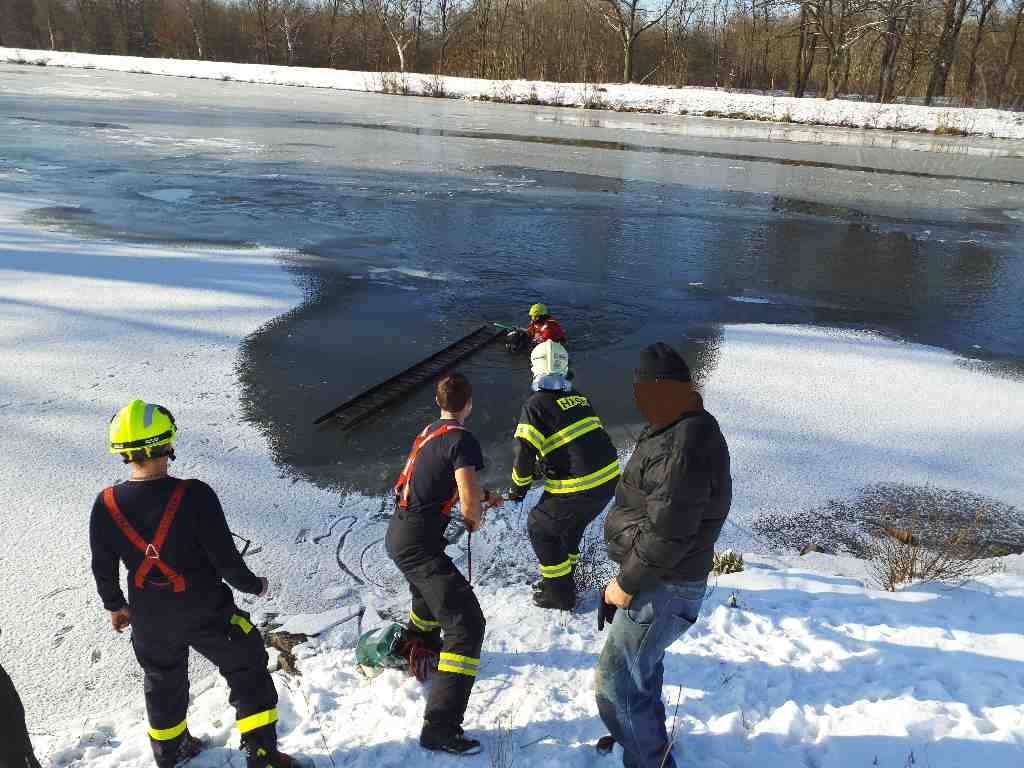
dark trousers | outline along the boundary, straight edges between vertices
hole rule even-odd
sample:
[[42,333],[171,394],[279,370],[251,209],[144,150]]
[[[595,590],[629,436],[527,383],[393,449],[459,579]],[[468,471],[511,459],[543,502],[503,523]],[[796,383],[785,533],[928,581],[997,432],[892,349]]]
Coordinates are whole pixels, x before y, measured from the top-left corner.
[[538,503],[529,513],[527,527],[529,537],[540,564],[540,571],[546,585],[556,590],[574,590],[572,574],[579,559],[579,547],[586,529],[601,513],[611,499],[614,492],[615,482],[610,482],[596,489],[579,494],[552,494],[545,492]]
[[388,552],[408,582],[412,599],[410,629],[428,633],[439,627],[443,632],[443,642],[437,673],[433,678],[424,716],[425,728],[452,730],[461,728],[471,691],[478,672],[485,627],[485,620],[478,601],[470,585],[444,552],[444,539],[438,540],[431,526],[400,510],[392,519],[386,541]]
[[260,632],[249,622],[249,615],[235,606],[226,586],[224,598],[198,615],[191,615],[184,604],[177,605],[175,610],[169,610],[169,605],[137,605],[147,599],[141,595],[133,606],[133,628],[132,641],[136,657],[144,672],[144,687],[151,743],[158,766],[174,766],[182,739],[187,732],[187,711],[189,700],[189,684],[187,670],[189,648],[193,649],[216,665],[230,687],[230,702],[236,710],[237,724],[246,742],[272,749],[276,747],[277,693],[267,668],[268,658]]
[[12,682],[4,669],[0,665],[0,735],[0,768],[41,768],[35,756],[26,727],[24,709],[20,698]]

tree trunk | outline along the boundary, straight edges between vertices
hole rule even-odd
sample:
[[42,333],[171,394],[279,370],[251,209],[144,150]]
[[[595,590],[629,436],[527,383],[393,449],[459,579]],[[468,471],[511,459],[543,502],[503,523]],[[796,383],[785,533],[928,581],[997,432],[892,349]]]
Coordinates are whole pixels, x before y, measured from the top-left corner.
[[332,5],[332,10],[329,22],[327,39],[328,57],[328,67],[334,68],[336,61],[336,49],[337,42],[336,35],[337,21],[340,8],[341,0],[333,0]]
[[946,0],[945,11],[941,33],[933,55],[933,66],[926,92],[925,104],[930,105],[936,96],[940,97],[944,96],[955,53],[958,40],[964,18],[975,0]]
[[193,0],[185,0],[184,7],[187,19],[189,23],[196,49],[198,59],[205,59],[201,33],[195,19],[193,4]]
[[623,83],[631,83],[633,80],[633,56],[635,40],[632,36],[631,32],[624,31],[623,50],[624,55],[623,62]]
[[905,18],[899,18],[901,10],[893,7],[894,3],[889,9],[882,50],[877,96],[878,103],[891,103],[895,96],[895,86],[898,58],[909,20],[909,12]]
[[978,24],[970,53],[970,61],[965,93],[965,103],[972,106],[975,101],[977,78],[977,56],[988,16],[996,0],[981,0],[982,4],[979,13]]
[[1018,0],[1015,15],[1009,26],[1010,34],[1010,42],[1007,48],[1001,68],[996,90],[998,107],[1005,103],[1005,91],[1009,73],[1013,63],[1021,29],[1024,24],[1024,0]]

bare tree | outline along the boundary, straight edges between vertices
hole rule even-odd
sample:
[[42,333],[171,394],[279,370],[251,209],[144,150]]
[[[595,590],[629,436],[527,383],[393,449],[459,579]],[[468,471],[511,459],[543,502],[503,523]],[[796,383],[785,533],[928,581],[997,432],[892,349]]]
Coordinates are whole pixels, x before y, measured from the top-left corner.
[[334,68],[338,54],[339,40],[339,22],[342,14],[343,0],[323,0],[319,10],[328,19],[326,32],[323,45],[327,53],[327,66]]
[[979,0],[978,19],[974,38],[970,49],[968,74],[965,89],[965,103],[972,106],[975,102],[977,86],[978,66],[978,53],[989,15],[995,4],[996,0]]
[[642,33],[661,22],[673,8],[677,0],[651,0],[654,4],[652,11],[640,6],[641,0],[600,0],[599,11],[607,23],[620,36],[623,53],[623,82],[633,82],[634,74],[634,53],[637,40]]
[[852,49],[864,38],[865,34],[879,25],[877,19],[858,23],[868,6],[868,0],[810,0],[806,3],[809,16],[814,22],[827,54],[826,65],[826,80],[825,99],[831,99],[844,89],[849,70]]
[[943,19],[938,42],[932,54],[932,69],[925,96],[925,104],[931,104],[936,96],[944,96],[964,19],[976,0],[944,0]]
[[452,37],[458,30],[467,17],[465,10],[464,0],[435,0],[435,9],[434,16],[439,48],[437,63],[438,71],[443,71],[447,63],[447,49]]
[[873,10],[880,16],[884,26],[881,31],[881,56],[876,96],[879,103],[891,103],[895,97],[899,58],[914,9],[920,0],[880,0]]
[[399,62],[400,72],[406,72],[406,51],[410,43],[414,40],[416,33],[416,25],[413,13],[416,8],[416,0],[376,0],[376,7],[381,23],[395,47]]
[[272,55],[273,46],[272,37],[274,0],[246,0],[248,8],[255,18],[257,28],[258,44],[262,51],[263,63],[273,64]]
[[801,97],[805,95],[807,85],[814,62],[817,46],[818,32],[808,8],[808,2],[800,2],[800,12],[797,44],[793,83],[791,92],[794,97]]
[[1024,0],[1016,0],[1016,5],[1008,19],[1007,32],[1009,39],[1000,69],[995,93],[998,107],[1008,103],[1006,92],[1009,76],[1014,60],[1021,32],[1024,27]]

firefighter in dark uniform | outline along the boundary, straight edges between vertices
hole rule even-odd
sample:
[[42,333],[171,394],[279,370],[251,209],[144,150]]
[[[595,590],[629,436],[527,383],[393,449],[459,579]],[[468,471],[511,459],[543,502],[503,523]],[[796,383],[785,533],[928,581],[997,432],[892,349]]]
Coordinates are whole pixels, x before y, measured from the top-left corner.
[[579,560],[579,546],[586,528],[601,512],[612,498],[620,471],[617,451],[586,396],[574,390],[567,377],[569,362],[567,351],[555,341],[546,341],[536,347],[531,355],[534,392],[524,405],[515,433],[516,443],[509,500],[523,500],[535,478],[544,478],[544,494],[528,516],[528,534],[540,564],[541,579],[535,586],[534,603],[543,608],[570,610],[576,605],[575,568]]
[[[468,380],[457,372],[442,377],[436,387],[436,401],[441,411],[440,418],[427,426],[417,437],[395,487],[397,507],[386,534],[386,549],[409,583],[412,600],[408,635],[428,645],[440,646],[439,663],[428,698],[419,744],[426,749],[468,756],[480,752],[480,741],[465,736],[462,724],[479,665],[486,622],[472,588],[445,552],[447,542],[443,535],[457,499],[465,526],[471,533],[479,528],[484,506],[501,506],[501,496],[482,489],[476,474],[485,467],[479,441],[463,426],[472,411],[472,392]],[[439,638],[443,629],[443,646]]]
[[[254,575],[237,551],[216,493],[201,480],[181,480],[167,475],[177,429],[171,413],[161,406],[135,399],[116,414],[110,424],[110,450],[131,466],[131,479],[103,491],[94,502],[90,524],[92,567],[98,591],[117,633],[131,625],[133,650],[142,668],[152,750],[159,768],[172,768],[196,755],[205,746],[188,732],[186,717],[189,700],[187,668],[190,647],[214,663],[227,681],[250,768],[290,768],[300,763],[276,749],[277,693],[267,667],[268,659],[261,636],[246,612],[238,608],[225,581],[241,592],[263,596],[268,592],[267,580]],[[128,600],[119,585],[119,563],[124,562],[128,572]]]
[[0,743],[0,768],[40,768],[40,764],[35,756],[25,722],[25,714],[22,702],[10,678],[2,666],[0,666],[0,734],[4,735]]

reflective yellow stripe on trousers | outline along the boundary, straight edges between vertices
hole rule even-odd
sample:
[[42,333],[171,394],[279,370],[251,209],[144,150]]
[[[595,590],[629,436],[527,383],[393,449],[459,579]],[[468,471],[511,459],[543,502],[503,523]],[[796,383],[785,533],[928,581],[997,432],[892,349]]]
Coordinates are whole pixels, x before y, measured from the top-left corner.
[[277,722],[278,718],[278,712],[276,708],[272,708],[237,720],[237,725],[240,733],[244,734],[254,730]]
[[547,566],[540,564],[540,572],[543,578],[553,579],[569,575],[572,571],[573,562],[570,558],[556,565]]
[[151,726],[148,730],[149,736],[156,741],[167,741],[175,739],[185,732],[187,728],[187,720],[182,720],[180,723],[170,728],[159,729]]
[[438,671],[459,674],[474,677],[477,675],[480,660],[474,658],[447,652],[441,652],[438,667]]
[[410,610],[410,621],[416,628],[422,631],[428,632],[441,626],[440,621],[428,620],[420,618],[414,611]]
[[603,468],[585,476],[560,480],[549,479],[545,481],[545,491],[556,494],[564,494],[582,492],[599,486],[619,476],[620,470],[618,459]]

